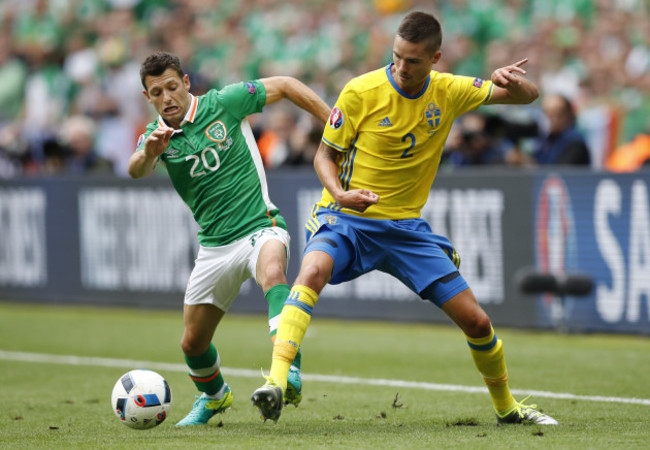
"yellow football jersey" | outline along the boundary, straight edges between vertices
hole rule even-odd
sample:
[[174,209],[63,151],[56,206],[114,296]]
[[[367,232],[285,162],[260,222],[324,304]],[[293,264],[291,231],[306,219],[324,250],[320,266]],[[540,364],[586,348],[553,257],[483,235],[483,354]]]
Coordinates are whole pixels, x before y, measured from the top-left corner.
[[362,217],[378,219],[396,219],[417,218],[427,199],[438,168],[443,147],[454,120],[464,113],[478,107],[491,98],[492,82],[474,78],[432,71],[422,91],[412,97],[402,91],[393,79],[390,65],[350,80],[342,91],[326,125],[322,140],[327,145],[346,154],[339,163],[339,179],[344,190],[369,189],[380,196],[380,201],[362,213],[338,206],[329,192],[325,188],[318,206],[337,210]]

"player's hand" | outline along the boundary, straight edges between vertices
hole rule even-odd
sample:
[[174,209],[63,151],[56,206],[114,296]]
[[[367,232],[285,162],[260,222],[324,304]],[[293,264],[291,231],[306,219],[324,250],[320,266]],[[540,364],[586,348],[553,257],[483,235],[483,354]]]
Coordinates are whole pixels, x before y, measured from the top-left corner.
[[355,210],[355,211],[364,212],[370,206],[379,202],[379,196],[370,190],[360,189],[355,189],[357,190],[345,191],[337,198],[337,204],[343,207]]
[[520,78],[518,74],[525,75],[526,71],[520,67],[528,61],[528,57],[516,62],[516,63],[496,69],[491,76],[491,80],[493,84],[504,89],[513,84],[520,84]]
[[152,157],[157,157],[166,151],[169,145],[170,139],[173,133],[174,129],[169,127],[159,127],[150,134],[147,138],[144,145],[144,151],[147,156]]

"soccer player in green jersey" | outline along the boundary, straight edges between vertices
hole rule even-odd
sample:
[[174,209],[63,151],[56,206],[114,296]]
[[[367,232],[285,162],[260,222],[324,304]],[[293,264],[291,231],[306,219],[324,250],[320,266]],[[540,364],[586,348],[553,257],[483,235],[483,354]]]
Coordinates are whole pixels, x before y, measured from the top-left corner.
[[446,237],[434,234],[420,212],[426,201],[437,171],[444,144],[454,120],[464,113],[485,104],[527,104],[538,97],[537,87],[523,76],[525,59],[494,71],[489,81],[433,71],[433,67],[441,57],[441,27],[436,18],[426,13],[412,11],[400,24],[393,45],[393,63],[351,80],[343,89],[332,111],[314,162],[315,169],[324,187],[321,200],[316,204],[306,225],[307,243],[300,271],[282,312],[273,351],[271,371],[266,384],[253,393],[252,401],[265,419],[278,420],[287,391],[287,377],[290,365],[303,338],[319,295],[326,283],[338,284],[376,269],[391,274],[424,299],[441,308],[464,333],[471,355],[487,386],[499,423],[530,421],[544,425],[558,424],[554,419],[513,398],[510,391],[502,341],[498,339],[487,316],[459,271],[460,257]]
[[[232,405],[233,396],[220,371],[220,358],[212,339],[216,328],[238,293],[243,282],[252,276],[260,286],[269,304],[269,324],[273,340],[282,306],[289,293],[286,274],[289,245],[289,237],[285,221],[269,197],[262,161],[246,117],[251,114],[261,112],[264,106],[285,98],[326,123],[331,108],[314,92],[295,78],[278,76],[230,85],[220,90],[211,90],[201,97],[190,94],[190,81],[177,56],[159,51],[146,58],[141,67],[140,74],[145,96],[159,114],[157,120],[149,124],[129,162],[129,174],[136,179],[151,174],[158,163],[163,162],[175,189],[191,210],[200,228],[198,235],[200,249],[186,289],[184,301],[184,332],[181,343],[191,378],[201,393],[191,411],[177,426],[206,424],[214,414],[223,412]],[[297,406],[301,398],[300,357],[298,353],[291,364],[286,401]]]

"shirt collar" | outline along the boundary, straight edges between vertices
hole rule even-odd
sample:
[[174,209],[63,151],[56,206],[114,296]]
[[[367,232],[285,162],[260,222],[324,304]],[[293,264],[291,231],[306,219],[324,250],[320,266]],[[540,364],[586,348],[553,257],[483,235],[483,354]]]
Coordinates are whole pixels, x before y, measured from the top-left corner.
[[[186,114],[180,125],[183,125],[188,122],[193,123],[196,117],[198,106],[199,101],[198,98],[191,94],[189,94],[191,98],[190,101],[190,105]],[[166,127],[168,126],[164,119],[159,114],[158,121],[158,126],[162,126]],[[173,134],[177,133],[182,132],[182,128],[177,130],[174,130]]]
[[414,95],[410,95],[401,90],[394,78],[392,74],[391,68],[395,63],[390,63],[392,64],[387,65],[385,69],[386,74],[391,84],[396,91],[401,95],[409,99],[416,99],[422,96],[426,91],[430,83],[431,75],[429,74],[423,87],[420,92]]

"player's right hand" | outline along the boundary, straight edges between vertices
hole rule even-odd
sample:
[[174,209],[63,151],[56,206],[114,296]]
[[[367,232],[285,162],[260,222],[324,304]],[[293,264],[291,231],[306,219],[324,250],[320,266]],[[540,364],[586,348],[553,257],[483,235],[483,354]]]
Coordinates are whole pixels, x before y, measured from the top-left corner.
[[159,127],[150,134],[145,141],[144,146],[144,151],[147,156],[156,157],[160,155],[166,151],[169,145],[170,139],[175,129],[168,127]]
[[496,69],[491,76],[491,80],[495,86],[507,89],[510,85],[516,84],[520,84],[521,80],[518,74],[525,76],[526,72],[523,68],[519,67],[528,62],[528,58],[524,58],[516,63]]
[[360,212],[365,212],[367,208],[372,205],[377,204],[380,198],[377,194],[369,190],[363,189],[357,189],[349,191],[345,191],[336,199],[338,205],[347,208]]

